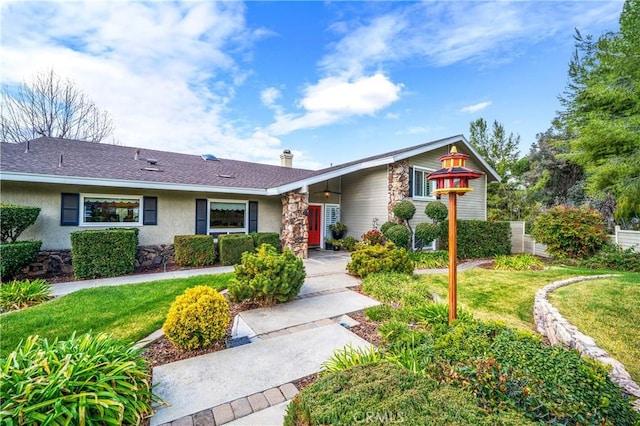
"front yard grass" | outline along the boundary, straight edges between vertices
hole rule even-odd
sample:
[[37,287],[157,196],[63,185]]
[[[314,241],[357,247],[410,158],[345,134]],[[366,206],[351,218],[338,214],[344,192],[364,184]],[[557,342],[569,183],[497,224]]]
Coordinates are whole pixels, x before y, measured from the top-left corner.
[[136,284],[88,289],[82,290],[34,307],[0,316],[0,326],[2,337],[0,356],[5,357],[14,350],[20,341],[32,334],[47,338],[51,341],[56,338],[66,340],[75,332],[77,334],[106,332],[125,342],[135,342],[145,337],[162,326],[170,306],[174,299],[188,288],[199,285],[206,285],[218,290],[225,289],[233,274],[227,274],[198,276],[182,279],[165,280]]
[[[595,275],[603,272],[576,268],[552,267],[548,269],[535,271],[503,271],[480,269],[469,270],[459,273],[457,289],[458,307],[470,312],[477,318],[484,320],[499,320],[510,326],[529,330],[533,329],[533,302],[536,291],[553,282],[575,276],[586,275]],[[446,303],[448,292],[448,275],[423,275],[419,278],[424,282]]]
[[550,294],[549,299],[553,306],[557,308],[568,321],[574,325],[583,333],[592,337],[600,347],[606,350],[616,359],[622,363],[635,381],[640,383],[640,274],[623,274],[621,277],[576,283],[556,290]]

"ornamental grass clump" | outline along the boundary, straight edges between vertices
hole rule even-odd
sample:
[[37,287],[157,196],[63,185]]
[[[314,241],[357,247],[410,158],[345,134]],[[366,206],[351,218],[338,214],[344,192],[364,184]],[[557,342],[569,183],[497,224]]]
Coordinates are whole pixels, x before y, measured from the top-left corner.
[[9,283],[4,283],[0,285],[0,311],[4,312],[21,309],[42,303],[52,298],[50,285],[40,278],[33,280],[15,280]]
[[230,320],[229,304],[223,296],[215,290],[207,286],[197,286],[186,290],[182,295],[177,297],[171,306],[163,328],[165,335],[170,342],[182,350],[194,350],[207,347],[226,336],[226,330]]
[[305,269],[302,260],[296,256],[287,248],[280,254],[270,244],[262,244],[255,253],[243,252],[241,264],[235,266],[235,277],[230,280],[228,289],[231,300],[236,301],[250,300],[263,305],[271,305],[288,301],[298,295],[306,277]]
[[3,419],[2,424],[17,425],[49,424],[56,425],[124,424],[133,425],[140,424],[153,413],[152,402],[161,402],[152,392],[149,368],[139,349],[135,349],[103,333],[96,335],[71,336],[70,340],[49,342],[36,336],[30,336],[23,342],[5,359],[0,360],[0,412]]

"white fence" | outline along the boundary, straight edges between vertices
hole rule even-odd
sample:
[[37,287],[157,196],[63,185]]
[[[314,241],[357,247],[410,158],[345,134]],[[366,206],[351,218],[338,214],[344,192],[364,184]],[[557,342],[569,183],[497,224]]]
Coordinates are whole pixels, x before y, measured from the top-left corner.
[[[546,245],[537,242],[529,235],[525,233],[525,223],[521,221],[510,221],[512,234],[511,241],[512,253],[526,253],[546,257],[550,257],[546,252]],[[610,240],[624,249],[634,247],[634,250],[640,252],[640,231],[636,231],[622,230],[616,226],[615,231],[615,235],[610,235]]]

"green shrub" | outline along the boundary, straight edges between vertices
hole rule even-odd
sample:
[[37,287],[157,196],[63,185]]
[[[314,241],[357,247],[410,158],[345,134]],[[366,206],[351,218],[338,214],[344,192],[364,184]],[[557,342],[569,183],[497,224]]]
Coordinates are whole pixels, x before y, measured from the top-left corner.
[[276,232],[256,232],[249,234],[253,239],[254,247],[257,248],[266,243],[272,245],[279,252],[283,251],[282,250],[280,239],[280,235]]
[[581,261],[580,266],[592,269],[607,269],[630,272],[640,272],[640,252],[634,251],[633,246],[627,249],[623,249],[616,245],[607,244],[599,252],[587,259]]
[[[489,258],[501,255],[507,255],[511,253],[511,231],[509,222],[491,222],[476,220],[457,220],[457,258],[462,259]],[[443,232],[441,240],[442,250],[448,250],[448,221],[445,221],[441,224]]]
[[547,251],[550,255],[561,258],[584,259],[594,254],[608,243],[608,238],[603,217],[599,212],[586,208],[571,208],[564,206],[556,206],[537,216],[534,222],[534,228],[531,235],[536,241],[547,245]]
[[427,204],[425,208],[424,212],[426,216],[432,219],[435,224],[439,224],[447,218],[448,214],[448,210],[447,206],[443,203],[439,201],[435,201]]
[[420,304],[432,301],[432,292],[427,283],[421,280],[416,276],[405,273],[374,273],[366,276],[362,282],[362,290],[363,292],[384,303],[389,303],[395,306],[402,307],[406,306],[409,307],[414,303]]
[[15,276],[20,273],[21,270],[36,260],[38,254],[42,243],[41,241],[20,241],[12,243],[6,243],[0,244],[0,277],[4,280]]
[[420,242],[422,246],[429,244],[433,241],[437,239],[442,233],[442,229],[440,226],[433,223],[420,223],[416,225],[415,233],[416,239]]
[[382,304],[374,306],[365,309],[364,314],[372,321],[377,322],[387,320],[392,318],[393,316],[394,309],[390,306],[386,304]]
[[341,241],[341,244],[346,250],[351,251],[355,250],[356,246],[358,242],[355,238],[351,236],[346,236],[348,237],[344,237]]
[[20,206],[0,203],[0,243],[12,243],[16,241],[20,234],[30,226],[34,224],[37,219],[41,209],[38,207]]
[[[393,226],[397,225],[398,223],[391,221],[386,221],[380,228],[380,232],[383,234],[390,228]],[[364,236],[363,239],[364,241]],[[374,245],[373,243],[372,245]]]
[[418,374],[414,374],[399,366],[388,362],[379,362],[361,365],[328,374],[304,389],[289,404],[284,421],[285,426],[373,424],[378,425],[394,424],[427,425],[491,426],[496,425],[511,426],[532,424],[520,415],[508,409],[506,413],[495,414],[487,413],[475,403],[475,398],[469,391],[439,384]]
[[416,269],[433,269],[444,268],[448,267],[449,260],[449,256],[447,251],[439,250],[437,251],[423,251],[413,252],[409,253],[410,258],[414,263]]
[[249,299],[262,304],[269,305],[290,300],[297,296],[305,280],[306,274],[302,259],[298,258],[287,248],[280,254],[270,245],[264,244],[258,248],[257,253],[244,252],[241,264],[235,266],[235,276],[230,280],[228,289],[231,300],[238,301]]
[[401,220],[408,221],[415,215],[416,209],[415,205],[409,200],[403,200],[398,202],[393,206],[392,211],[395,217]]
[[323,363],[321,372],[325,373],[330,372],[341,371],[354,366],[382,361],[383,356],[374,346],[353,347],[350,343],[347,346],[341,349],[336,349],[330,358]]
[[181,295],[177,297],[171,306],[163,327],[164,334],[174,345],[183,350],[194,350],[207,347],[225,337],[227,327],[230,321],[229,305],[225,298],[213,288],[206,286],[197,286],[188,289]]
[[51,286],[41,279],[36,279],[32,281],[28,280],[19,281],[15,280],[10,283],[4,283],[0,285],[0,311],[4,312],[14,310],[20,309],[39,304],[51,299]]
[[[373,229],[366,232],[362,236],[362,243],[368,245],[385,244],[386,240],[381,230]],[[393,222],[387,222],[388,224],[395,225]],[[390,227],[384,229],[388,229]]]
[[71,232],[71,252],[75,278],[91,278],[123,275],[133,272],[135,268],[135,260],[137,249],[137,233],[129,229],[109,229],[105,230],[90,230]]
[[226,235],[218,235],[218,242],[220,257],[220,263],[223,265],[235,265],[241,263],[243,253],[248,252],[254,252],[255,248],[254,245],[254,241],[252,237],[248,235],[234,234],[230,234]]
[[408,248],[411,240],[411,234],[409,229],[404,225],[396,224],[388,229],[384,235],[387,239],[391,241],[398,247],[404,248]]
[[346,266],[348,272],[359,277],[363,278],[372,273],[385,272],[396,272],[409,274],[413,273],[413,264],[409,258],[407,251],[403,248],[396,248],[393,243],[386,243],[388,244],[371,246],[363,245],[358,246],[356,251],[351,253],[351,260]]
[[211,265],[215,263],[216,253],[214,239],[208,235],[176,235],[174,238],[175,260],[176,264],[180,266],[194,266],[194,267]]
[[41,424],[88,424],[140,424],[153,413],[152,402],[159,400],[152,395],[150,369],[139,351],[104,334],[93,336],[87,334],[81,337],[72,336],[69,340],[49,342],[36,336],[30,336],[5,359],[1,360],[0,379],[2,386],[0,392],[0,408],[5,424],[20,424],[24,425]]
[[527,254],[517,254],[508,256],[504,255],[496,256],[494,260],[495,269],[498,270],[520,271],[531,270],[536,270],[543,269],[544,265],[537,257]]

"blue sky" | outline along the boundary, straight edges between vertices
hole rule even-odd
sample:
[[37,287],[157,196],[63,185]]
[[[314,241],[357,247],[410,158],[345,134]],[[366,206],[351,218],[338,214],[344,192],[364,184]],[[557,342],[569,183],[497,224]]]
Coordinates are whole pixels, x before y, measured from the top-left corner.
[[526,154],[537,133],[545,131],[560,107],[557,98],[567,82],[567,65],[572,56],[574,27],[588,35],[617,30],[622,1],[558,1],[339,2],[181,2],[177,1],[135,2],[34,2],[2,2],[1,17],[2,83],[10,84],[29,79],[35,72],[52,68],[60,75],[71,79],[113,116],[116,129],[112,142],[128,146],[198,154],[211,153],[220,157],[277,164],[283,148],[294,152],[294,166],[314,169],[457,134],[468,136],[469,122],[475,119],[498,120],[510,131],[521,135],[521,155]]

